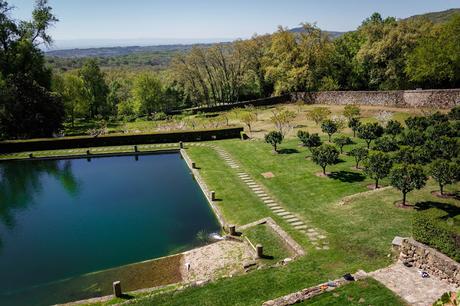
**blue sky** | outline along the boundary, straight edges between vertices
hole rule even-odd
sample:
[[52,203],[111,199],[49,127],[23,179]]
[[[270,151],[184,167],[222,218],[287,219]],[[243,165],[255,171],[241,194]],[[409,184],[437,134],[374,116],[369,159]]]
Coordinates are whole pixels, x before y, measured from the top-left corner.
[[[198,39],[225,38],[244,38],[256,33],[262,34],[275,31],[278,25],[293,27],[304,21],[315,22],[323,29],[341,31],[353,30],[365,18],[377,10],[385,16],[393,16],[401,18],[416,14],[432,11],[437,11],[460,6],[460,0],[290,0],[123,0],[49,0],[60,21],[50,32],[56,40],[115,39],[143,39],[148,38],[165,39]],[[6,0],[16,7],[14,16],[21,19],[29,18],[34,0]]]

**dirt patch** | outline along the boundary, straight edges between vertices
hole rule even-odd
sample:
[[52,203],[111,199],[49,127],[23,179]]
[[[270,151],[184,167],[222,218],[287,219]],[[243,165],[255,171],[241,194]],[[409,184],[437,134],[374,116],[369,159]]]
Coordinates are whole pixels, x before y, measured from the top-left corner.
[[352,170],[357,171],[363,171],[363,168],[359,167],[358,168],[354,166],[349,168]]
[[223,240],[218,242],[199,248],[184,253],[181,264],[181,271],[183,279],[187,282],[215,279],[220,277],[238,274],[244,272],[243,266],[243,262],[249,260],[253,260],[253,255],[247,244],[243,242],[232,240]]
[[377,189],[375,186],[375,184],[370,184],[366,186],[368,188],[366,189],[373,190],[377,190],[387,187],[383,185],[379,185]]
[[402,209],[406,209],[410,210],[415,208],[414,207],[411,203],[406,201],[406,203],[404,206],[402,200],[400,200],[395,202],[394,201],[394,205],[398,208]]
[[318,172],[314,174],[318,177],[327,177],[331,174],[330,172],[326,172],[326,174],[325,174],[322,172]]
[[269,179],[275,177],[275,175],[271,172],[268,172],[260,174],[265,178]]
[[430,193],[434,196],[445,199],[457,199],[459,198],[457,194],[455,193],[448,193],[444,192],[442,195],[440,192],[441,191],[433,191]]

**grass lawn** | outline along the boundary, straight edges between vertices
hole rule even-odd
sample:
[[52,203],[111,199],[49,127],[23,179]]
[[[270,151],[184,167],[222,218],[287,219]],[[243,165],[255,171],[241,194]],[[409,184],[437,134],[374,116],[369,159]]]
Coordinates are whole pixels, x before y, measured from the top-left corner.
[[393,293],[383,285],[377,281],[371,278],[367,278],[356,282],[350,283],[331,292],[328,292],[297,305],[327,306],[332,305],[342,306],[363,305],[383,305],[402,306],[407,304],[397,297],[395,297]]
[[[411,236],[411,217],[417,210],[403,210],[395,207],[393,203],[402,197],[397,190],[390,189],[358,198],[346,205],[341,206],[337,203],[345,196],[365,191],[367,185],[373,182],[352,169],[353,161],[346,155],[341,156],[342,162],[329,168],[334,175],[327,178],[319,178],[314,174],[321,169],[306,158],[308,154],[307,150],[298,146],[297,140],[292,139],[285,142],[280,148],[291,154],[273,154],[269,146],[261,141],[247,141],[231,140],[216,142],[231,154],[256,181],[266,187],[272,196],[280,201],[284,207],[315,227],[326,236],[330,244],[330,250],[316,250],[305,235],[295,230],[272,212],[237,178],[236,172],[224,164],[213,150],[205,147],[189,147],[189,155],[199,165],[203,178],[222,200],[219,205],[226,219],[240,225],[269,216],[276,220],[285,230],[305,248],[307,255],[284,267],[256,271],[242,276],[221,280],[201,288],[190,288],[180,292],[161,295],[136,301],[139,305],[231,305],[259,305],[263,302],[328,280],[337,278],[345,273],[360,270],[371,271],[385,266],[393,262],[390,254],[391,240],[396,236]],[[409,194],[408,200],[413,203],[428,201],[458,206],[458,201],[451,199],[439,199],[429,193],[438,188],[431,180],[426,188]],[[269,171],[276,176],[267,180],[260,174]],[[389,305],[385,302],[379,305]],[[458,189],[459,185],[452,187]]]
[[262,225],[257,225],[248,229],[243,232],[243,236],[249,239],[253,246],[260,244],[264,247],[264,254],[267,257],[261,260],[267,264],[273,264],[282,260],[292,255],[284,244],[280,237],[268,226],[265,224],[260,224]]

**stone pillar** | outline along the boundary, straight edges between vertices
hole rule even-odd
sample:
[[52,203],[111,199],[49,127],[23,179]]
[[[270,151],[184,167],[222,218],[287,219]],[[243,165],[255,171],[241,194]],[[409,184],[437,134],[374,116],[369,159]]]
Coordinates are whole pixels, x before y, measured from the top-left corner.
[[236,226],[234,225],[229,225],[229,231],[230,235],[235,236],[236,236]]
[[261,244],[257,244],[256,247],[257,258],[262,258],[264,256],[263,251],[263,246]]
[[86,154],[89,155],[91,154],[89,149],[88,151],[87,149]]
[[181,142],[180,140],[179,145],[180,149],[183,149],[184,148],[182,140]]
[[30,153],[29,156],[29,158],[34,158],[33,153]]
[[216,195],[215,191],[211,191],[210,194],[211,201],[215,201],[216,199]]
[[196,163],[194,162],[192,162],[192,169],[196,169]]
[[113,293],[115,297],[122,297],[121,281],[120,283],[120,281],[117,281],[113,282]]
[[136,144],[134,147],[134,152],[138,152],[138,147]]

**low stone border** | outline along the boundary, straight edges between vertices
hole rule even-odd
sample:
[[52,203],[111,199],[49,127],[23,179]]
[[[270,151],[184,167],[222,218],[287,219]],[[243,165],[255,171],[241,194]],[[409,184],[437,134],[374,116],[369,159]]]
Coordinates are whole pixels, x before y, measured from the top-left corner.
[[212,198],[211,194],[211,190],[208,187],[205,182],[202,178],[198,170],[193,168],[193,162],[184,149],[180,149],[180,153],[183,158],[185,161],[196,181],[200,187],[204,194],[208,202],[222,227],[223,228],[225,228],[226,223],[225,222],[222,214]]
[[[331,282],[323,283],[319,285],[311,287],[280,297],[276,299],[267,301],[262,304],[264,306],[284,306],[291,305],[305,301],[326,292],[330,292],[338,288],[351,282],[344,279],[343,277],[332,282],[334,286],[330,286]],[[363,279],[367,277],[367,273],[361,270],[354,274],[353,276],[356,281]]]
[[353,200],[361,197],[373,194],[378,192],[385,191],[392,189],[394,188],[392,186],[388,186],[386,187],[380,188],[363,192],[359,193],[344,197],[344,198],[337,204],[341,206],[349,203]]
[[[265,224],[271,228],[285,243],[287,247],[291,249],[295,255],[294,258],[306,255],[305,254],[305,251],[295,240],[291,238],[289,234],[282,229],[271,217],[268,217],[263,219],[247,224],[237,229],[243,231],[247,229],[258,225]],[[255,248],[251,243],[251,245],[255,250]]]

